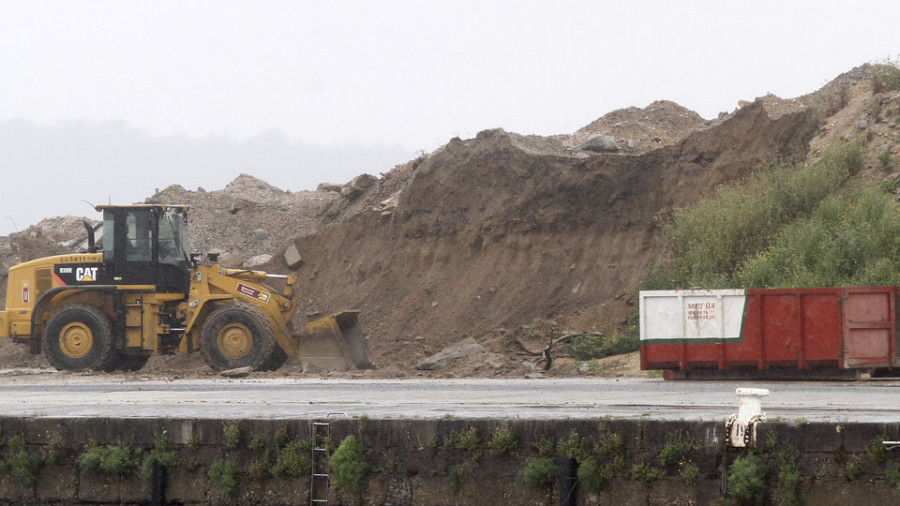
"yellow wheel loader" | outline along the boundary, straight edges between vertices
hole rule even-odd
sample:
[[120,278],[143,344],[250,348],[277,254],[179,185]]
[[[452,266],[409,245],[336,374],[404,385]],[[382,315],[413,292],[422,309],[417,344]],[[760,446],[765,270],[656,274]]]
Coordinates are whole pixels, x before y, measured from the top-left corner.
[[[358,311],[339,312],[308,322],[303,336],[293,336],[291,318],[296,308],[296,275],[276,275],[254,270],[225,269],[218,264],[217,254],[208,253],[201,264],[199,254],[188,254],[186,235],[188,205],[154,205],[98,206],[103,215],[102,248],[95,245],[95,229],[85,222],[88,233],[88,253],[53,256],[23,263],[10,268],[5,311],[0,311],[0,336],[29,344],[31,353],[43,353],[53,366],[61,370],[139,370],[152,355],[199,351],[211,369],[220,370],[248,367],[258,370],[275,370],[291,355],[310,362],[325,360],[328,366],[346,369],[375,367],[357,322]],[[304,353],[305,340],[314,343],[318,357]],[[268,280],[275,280],[280,289],[273,288]],[[333,353],[322,352],[323,342]]]

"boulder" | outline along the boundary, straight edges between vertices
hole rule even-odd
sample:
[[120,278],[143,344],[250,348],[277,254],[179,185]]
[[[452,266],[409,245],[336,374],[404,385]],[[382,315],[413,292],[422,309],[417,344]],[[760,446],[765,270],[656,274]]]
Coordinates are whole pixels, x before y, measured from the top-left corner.
[[484,348],[479,345],[473,338],[469,337],[462,340],[421,361],[416,367],[418,370],[440,370],[446,367],[451,361],[477,354],[484,352]]
[[619,148],[616,142],[616,138],[614,136],[602,134],[592,134],[581,144],[581,149],[596,152],[613,152],[618,151]]

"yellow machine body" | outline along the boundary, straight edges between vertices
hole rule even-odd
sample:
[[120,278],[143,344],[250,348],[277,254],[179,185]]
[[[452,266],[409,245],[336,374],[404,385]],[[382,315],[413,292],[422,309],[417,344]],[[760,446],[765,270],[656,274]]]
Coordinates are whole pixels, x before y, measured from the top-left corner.
[[[9,270],[5,312],[0,310],[0,336],[30,344],[31,353],[44,353],[58,369],[138,369],[150,355],[203,351],[206,362],[218,370],[245,363],[255,369],[278,368],[287,356],[297,356],[305,337],[292,335],[291,319],[297,307],[296,274],[274,275],[261,271],[223,268],[211,254],[204,264],[181,252],[188,206],[140,205],[136,206],[98,206],[104,213],[105,242],[102,252],[53,256],[18,264]],[[330,339],[348,368],[373,367],[367,344],[357,323],[357,312],[337,312],[306,324],[310,340]],[[89,242],[93,248],[93,231],[89,229]],[[276,278],[278,289],[269,281]]]

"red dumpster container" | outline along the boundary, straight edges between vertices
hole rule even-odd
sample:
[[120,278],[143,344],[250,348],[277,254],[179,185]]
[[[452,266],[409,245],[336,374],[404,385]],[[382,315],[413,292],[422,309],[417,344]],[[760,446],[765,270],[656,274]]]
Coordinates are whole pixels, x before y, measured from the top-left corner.
[[830,369],[835,370],[892,368],[897,366],[896,311],[898,287],[841,287],[834,288],[735,290],[699,290],[645,291],[640,294],[641,328],[641,369],[687,370],[788,369]]

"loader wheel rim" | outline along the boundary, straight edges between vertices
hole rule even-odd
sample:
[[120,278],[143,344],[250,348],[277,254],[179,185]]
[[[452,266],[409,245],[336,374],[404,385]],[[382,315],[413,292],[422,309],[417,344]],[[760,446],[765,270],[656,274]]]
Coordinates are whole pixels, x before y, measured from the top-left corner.
[[59,335],[59,340],[60,348],[64,355],[72,359],[79,359],[84,357],[89,354],[93,347],[94,343],[94,336],[89,326],[81,322],[73,322],[64,326]]
[[217,346],[221,354],[226,358],[230,360],[237,360],[245,356],[250,353],[253,347],[253,335],[249,328],[245,325],[240,323],[229,323],[220,330],[217,336]]

